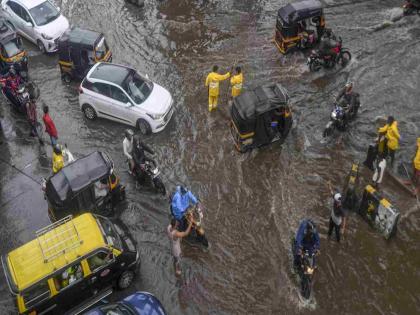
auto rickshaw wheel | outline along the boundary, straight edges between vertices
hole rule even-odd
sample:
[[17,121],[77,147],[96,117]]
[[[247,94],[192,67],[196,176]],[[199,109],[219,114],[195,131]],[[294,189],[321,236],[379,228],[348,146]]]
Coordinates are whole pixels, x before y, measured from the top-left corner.
[[97,115],[94,109],[91,105],[87,104],[85,104],[82,106],[83,112],[86,118],[90,120],[94,120],[97,116]]
[[63,73],[61,77],[64,82],[68,84],[71,83],[72,79],[71,75],[68,73]]
[[44,45],[41,40],[38,40],[37,43],[37,45],[39,49],[42,53],[46,53],[46,50]]
[[135,273],[131,270],[127,270],[123,272],[118,279],[117,283],[118,289],[123,290],[128,288],[132,283],[134,279]]
[[151,132],[151,128],[149,124],[146,120],[142,119],[138,119],[137,122],[137,127],[143,135],[149,135]]

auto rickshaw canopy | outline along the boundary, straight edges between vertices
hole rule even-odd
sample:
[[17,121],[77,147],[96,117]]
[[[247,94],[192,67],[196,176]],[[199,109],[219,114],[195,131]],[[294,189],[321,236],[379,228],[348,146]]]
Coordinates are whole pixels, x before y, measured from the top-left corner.
[[73,198],[87,187],[93,185],[93,183],[112,173],[113,163],[111,159],[105,154],[101,152],[93,152],[87,156],[79,159],[61,169],[60,171],[48,179],[46,185],[46,194],[48,201],[54,204],[60,205]]
[[278,16],[285,24],[289,25],[293,25],[300,21],[314,17],[323,15],[323,7],[320,1],[316,0],[307,0],[298,2],[291,3],[283,7],[278,10]]
[[92,52],[103,37],[103,34],[95,31],[87,30],[75,27],[77,28],[72,28],[65,32],[60,38],[58,44],[59,49],[60,53],[60,60],[68,61],[69,53],[66,51],[70,48],[78,49],[83,50],[81,49],[86,49]]
[[287,106],[289,102],[289,97],[285,88],[283,88],[279,83],[256,87],[255,89],[246,91],[234,99],[231,113],[232,115],[232,119],[240,132],[243,133],[256,131],[258,121],[263,120],[265,116],[274,110]]
[[0,19],[0,44],[2,45],[6,44],[12,40],[18,37],[17,33],[12,28],[4,19]]

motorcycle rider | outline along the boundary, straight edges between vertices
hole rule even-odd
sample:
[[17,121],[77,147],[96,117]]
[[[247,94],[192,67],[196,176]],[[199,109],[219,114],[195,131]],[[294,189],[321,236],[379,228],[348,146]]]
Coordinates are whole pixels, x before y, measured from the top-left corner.
[[171,200],[171,211],[173,216],[179,223],[180,231],[185,231],[188,225],[185,216],[185,214],[191,205],[200,205],[198,200],[191,191],[187,190],[184,186],[177,186],[176,190]]
[[335,36],[330,29],[326,29],[324,34],[321,38],[319,49],[320,56],[323,58],[327,56],[331,56],[333,60],[335,58],[337,54],[334,48],[337,46],[337,42]]
[[[346,114],[356,114],[358,110],[359,105],[360,106],[358,98],[358,93],[354,92],[353,87],[354,86],[353,82],[349,81],[345,85],[343,89],[341,90],[336,98],[335,102],[338,104],[340,101],[340,106],[344,108],[346,112]],[[350,117],[346,117],[347,119]]]
[[127,129],[125,132],[125,137],[123,141],[123,150],[124,154],[127,158],[129,165],[129,173],[132,174],[134,170],[134,160],[132,155],[133,147],[133,139],[134,133],[131,129]]
[[5,89],[5,93],[8,98],[17,102],[16,95],[16,93],[19,87],[23,82],[22,78],[18,75],[14,67],[12,66],[11,66],[8,72],[6,79]]
[[142,177],[144,174],[146,161],[147,161],[151,162],[156,168],[156,162],[152,159],[148,157],[145,155],[145,151],[153,155],[155,154],[153,150],[148,146],[140,140],[140,136],[139,135],[135,135],[134,137],[133,135],[133,146],[132,155],[134,162],[134,167],[138,166],[140,168]]
[[302,257],[305,252],[308,251],[310,255],[318,253],[320,248],[320,239],[314,223],[309,219],[302,220],[296,235],[296,244],[294,256],[294,264],[296,268],[300,269],[302,264]]

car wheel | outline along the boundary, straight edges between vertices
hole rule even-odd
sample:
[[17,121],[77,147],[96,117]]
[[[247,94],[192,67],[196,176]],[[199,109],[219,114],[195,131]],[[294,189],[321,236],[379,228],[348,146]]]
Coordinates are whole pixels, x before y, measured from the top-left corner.
[[84,114],[86,118],[90,120],[94,120],[97,116],[96,112],[92,106],[88,104],[84,104],[82,108]]
[[38,40],[37,43],[37,45],[39,49],[42,53],[46,53],[46,50],[44,45],[41,40]]
[[134,272],[130,270],[125,270],[120,276],[117,283],[118,289],[123,290],[128,288],[132,283],[134,279],[135,274]]
[[151,129],[150,125],[147,121],[143,119],[139,119],[137,122],[137,127],[143,135],[149,135],[151,133]]
[[69,75],[71,74],[65,73],[62,75],[62,79],[65,83],[69,84],[72,80],[71,76]]

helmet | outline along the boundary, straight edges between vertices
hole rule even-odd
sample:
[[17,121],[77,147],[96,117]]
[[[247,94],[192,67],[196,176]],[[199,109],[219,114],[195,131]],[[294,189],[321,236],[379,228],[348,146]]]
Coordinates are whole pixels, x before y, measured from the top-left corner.
[[334,201],[339,202],[341,202],[342,196],[340,193],[336,193],[334,196]]
[[314,233],[315,229],[315,227],[312,221],[308,221],[305,229],[305,233],[304,234],[308,236],[312,235]]
[[134,133],[131,129],[126,129],[125,132],[125,137],[129,138],[130,139],[133,137]]
[[62,149],[60,145],[58,144],[56,144],[53,149],[54,153],[58,155],[61,154],[62,154]]
[[353,86],[353,82],[352,81],[348,81],[345,85],[345,88],[352,88]]

